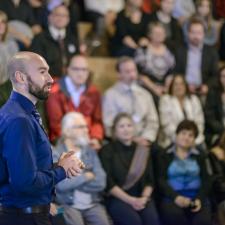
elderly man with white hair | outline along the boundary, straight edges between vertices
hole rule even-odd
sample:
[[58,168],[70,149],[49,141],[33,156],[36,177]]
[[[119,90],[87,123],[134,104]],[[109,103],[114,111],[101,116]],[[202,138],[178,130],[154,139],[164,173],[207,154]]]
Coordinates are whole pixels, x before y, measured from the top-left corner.
[[83,225],[87,224],[98,225],[109,225],[107,214],[105,208],[100,203],[100,192],[104,190],[106,183],[106,175],[102,167],[96,152],[89,147],[90,138],[89,140],[88,127],[85,118],[81,113],[75,112],[70,112],[65,115],[62,120],[62,135],[57,144],[53,155],[56,160],[62,153],[72,150],[74,151],[77,158],[82,159],[86,166],[86,167],[80,175],[73,179],[67,179],[59,183],[56,187],[56,197],[57,201],[64,209],[64,217],[68,225]]

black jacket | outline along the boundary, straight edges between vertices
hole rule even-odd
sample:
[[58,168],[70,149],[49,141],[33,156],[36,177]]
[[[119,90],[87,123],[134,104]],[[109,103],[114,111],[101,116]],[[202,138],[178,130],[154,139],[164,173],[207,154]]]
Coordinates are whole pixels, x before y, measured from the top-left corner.
[[[157,155],[156,166],[157,179],[156,180],[158,189],[158,193],[159,191],[161,197],[171,198],[173,200],[180,194],[174,190],[173,189],[169,184],[167,180],[167,172],[170,165],[174,158],[174,153],[168,151],[171,147],[170,148],[166,150],[164,149],[160,151]],[[191,157],[196,160],[200,168],[201,184],[197,198],[201,199],[202,202],[208,195],[210,190],[211,184],[209,176],[207,171],[206,164],[206,158],[205,154],[199,151],[199,154],[192,154]]]
[[27,1],[23,0],[21,0],[18,6],[15,6],[12,0],[0,0],[0,10],[1,10],[6,13],[9,21],[12,20],[17,20],[22,21],[26,23],[31,26],[37,24],[37,20],[36,22],[32,9],[32,8]]
[[[212,47],[205,45],[203,46],[202,55],[202,63],[201,68],[202,78],[203,84],[208,84],[206,85],[210,86],[214,83],[215,83],[218,67],[218,55],[216,50]],[[186,46],[180,46],[182,47],[177,47],[175,51],[176,65],[174,70],[176,74],[177,73],[185,75],[186,74],[187,62],[188,47]]]
[[205,130],[206,138],[208,143],[211,143],[211,140],[214,135],[218,135],[220,136],[224,130],[223,119],[224,116],[222,99],[221,96],[221,91],[216,87],[215,87],[211,89],[210,90],[207,96],[204,109],[205,117]]
[[218,201],[224,201],[225,199],[225,162],[220,160],[211,152],[209,153],[209,157],[211,164],[213,172],[213,193],[217,200]]
[[[45,58],[50,67],[50,74],[54,77],[59,77],[63,75],[63,63],[62,58],[63,52],[61,51],[59,43],[55,40],[54,40],[49,31],[50,30],[47,30],[35,36],[32,42],[31,47],[31,51],[35,52],[39,54]],[[66,36],[64,40],[64,53],[66,57],[68,63],[70,59],[74,54],[79,52],[78,42],[76,37],[68,31],[67,30]]]
[[[127,173],[128,173],[133,156],[134,152],[135,152],[136,144],[134,143],[130,146],[126,146],[120,142],[118,141],[113,141],[103,147],[100,152],[100,157],[102,164],[103,167],[107,175],[107,186],[106,190],[108,191],[114,187],[115,186],[123,187],[122,186],[126,179]],[[152,164],[151,157],[149,156],[147,167],[143,175],[137,183],[127,191],[134,191],[134,188],[136,193],[136,194],[140,196],[145,186],[149,185],[153,187],[154,186],[154,182]]]

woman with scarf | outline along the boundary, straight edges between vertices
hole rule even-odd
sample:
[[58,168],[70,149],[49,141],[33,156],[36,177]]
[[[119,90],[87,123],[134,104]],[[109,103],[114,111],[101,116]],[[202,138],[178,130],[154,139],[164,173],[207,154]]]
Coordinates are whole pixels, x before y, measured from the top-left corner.
[[152,196],[153,188],[154,184],[153,183],[152,165],[150,155],[150,148],[139,146],[133,141],[135,140],[134,133],[134,125],[131,116],[125,113],[121,113],[116,116],[113,125],[113,140],[100,151],[100,157],[107,176],[107,184],[106,193],[107,191],[106,205],[115,225],[129,225],[133,224],[138,225],[158,225],[159,221],[158,216]]

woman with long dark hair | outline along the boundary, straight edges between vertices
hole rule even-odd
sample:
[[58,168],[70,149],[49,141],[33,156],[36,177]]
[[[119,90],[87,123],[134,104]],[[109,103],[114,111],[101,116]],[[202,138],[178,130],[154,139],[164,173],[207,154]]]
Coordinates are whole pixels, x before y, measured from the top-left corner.
[[164,147],[168,146],[175,141],[176,129],[178,125],[181,121],[185,119],[189,119],[195,121],[199,131],[198,137],[196,138],[195,143],[199,145],[204,143],[204,115],[200,100],[196,95],[190,93],[187,83],[183,75],[177,74],[173,78],[169,87],[168,93],[164,95],[160,98],[159,108],[159,112],[161,124],[161,131],[159,137],[159,143]]

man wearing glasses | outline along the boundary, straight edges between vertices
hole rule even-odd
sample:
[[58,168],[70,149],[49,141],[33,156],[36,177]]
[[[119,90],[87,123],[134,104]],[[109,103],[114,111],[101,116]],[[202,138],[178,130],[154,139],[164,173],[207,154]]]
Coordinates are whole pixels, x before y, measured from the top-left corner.
[[76,55],[71,60],[67,69],[67,75],[56,83],[53,87],[50,95],[47,101],[46,108],[49,124],[49,133],[50,139],[53,143],[58,139],[61,134],[61,121],[64,115],[68,112],[79,112],[83,114],[87,122],[89,130],[90,138],[90,143],[92,147],[96,150],[100,149],[101,146],[100,143],[103,138],[102,113],[101,115],[101,98],[100,93],[94,85],[90,84],[89,69],[87,60],[84,56]]

